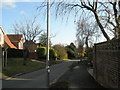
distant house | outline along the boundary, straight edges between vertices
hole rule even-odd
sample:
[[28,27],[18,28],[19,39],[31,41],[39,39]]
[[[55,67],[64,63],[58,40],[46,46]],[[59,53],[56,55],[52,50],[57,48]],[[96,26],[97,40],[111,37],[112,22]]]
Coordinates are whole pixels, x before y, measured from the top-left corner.
[[41,47],[43,45],[41,43],[37,43],[37,47]]
[[24,39],[22,34],[7,34],[8,37],[12,44],[18,49],[23,49],[23,47]]
[[35,52],[37,48],[37,45],[35,41],[29,40],[31,41],[26,41],[24,44],[24,48],[28,48],[29,52]]
[[6,47],[10,48],[21,49],[23,49],[23,41],[24,43],[23,35],[19,34],[8,34],[6,35],[3,30],[1,26],[0,27],[0,46],[4,48],[8,48]]

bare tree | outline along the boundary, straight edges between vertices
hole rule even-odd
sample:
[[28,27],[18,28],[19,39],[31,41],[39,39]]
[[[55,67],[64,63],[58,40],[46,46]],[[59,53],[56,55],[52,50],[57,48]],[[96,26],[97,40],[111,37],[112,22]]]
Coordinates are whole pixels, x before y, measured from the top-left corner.
[[89,19],[87,18],[82,18],[84,19],[80,20],[76,23],[77,27],[77,31],[76,35],[77,39],[81,41],[82,43],[83,41],[83,46],[85,44],[87,49],[88,49],[90,45],[88,45],[92,42],[93,44],[95,37],[99,37],[100,35],[98,31],[98,29],[97,25],[93,22],[89,21]]
[[57,53],[58,55],[58,57],[60,60],[68,58],[67,52],[64,46],[60,44],[57,44],[53,46],[53,47]]
[[[46,46],[47,44],[47,33],[44,32],[44,34],[43,32],[39,38],[39,42],[41,46]],[[52,44],[51,39],[50,37],[50,46],[49,44],[50,48]]]
[[40,35],[43,30],[39,27],[41,26],[36,23],[37,17],[36,15],[33,19],[34,20],[27,20],[26,19],[25,24],[23,20],[22,23],[18,23],[14,24],[14,27],[15,33],[22,34],[24,35],[25,41],[32,41],[39,35]]
[[83,38],[77,37],[77,41],[76,39],[77,45],[77,53],[79,58],[80,53],[82,53],[84,48],[84,41],[81,39]]
[[[108,32],[106,32],[106,28],[109,24],[108,23],[108,22],[112,23],[108,20],[111,20],[113,24],[114,20],[116,24],[114,27],[114,30],[113,28],[111,29],[111,27],[110,25],[109,28],[110,29],[112,30],[110,31],[114,31],[112,32],[116,35],[115,33],[120,34],[118,33],[120,29],[118,27],[119,27],[118,18],[118,11],[119,13],[118,8],[117,10],[119,0],[115,0],[115,2],[101,2],[101,0],[96,0],[92,1],[90,0],[86,0],[86,2],[83,0],[76,0],[69,2],[69,0],[60,0],[59,2],[55,2],[55,0],[53,0],[52,4],[51,2],[51,7],[53,6],[56,10],[56,17],[60,15],[61,17],[63,14],[63,17],[67,15],[68,15],[67,19],[68,17],[69,19],[69,15],[74,13],[75,17],[79,15],[81,17],[83,15],[89,15],[90,18],[92,14],[93,18],[94,17],[104,37],[108,40],[110,40],[110,38],[108,34]],[[116,18],[111,18],[110,13],[107,11],[111,10],[111,12],[114,12],[114,17]],[[104,17],[104,21],[103,22],[103,19]],[[106,23],[104,22],[105,21],[106,19]],[[117,37],[119,36],[118,34]],[[106,16],[107,14],[107,18]],[[116,29],[117,26],[117,30]],[[107,31],[109,31],[108,29]],[[43,6],[43,3],[42,4]],[[110,6],[111,5],[113,6]],[[107,13],[104,13],[105,12]]]
[[14,24],[14,27],[15,33],[19,34],[23,34],[25,41],[23,45],[24,49],[23,53],[24,55],[23,54],[24,60],[23,61],[23,65],[27,65],[27,61],[26,63],[28,56],[29,58],[29,48],[31,43],[29,42],[33,42],[35,38],[39,35],[40,35],[43,30],[40,29],[40,24],[39,26],[36,22],[37,16],[36,16],[32,19],[34,20],[28,20],[30,21],[26,20],[25,24],[23,20],[22,22],[22,23],[17,24],[19,23]]
[[119,17],[119,10],[118,6],[119,8],[119,3],[120,1],[118,0],[113,1],[115,2],[111,2],[105,3],[99,2],[102,6],[103,9],[98,11],[103,13],[105,14],[101,15],[101,20],[103,24],[104,22],[104,28],[106,28],[110,30],[114,35],[114,38],[120,38],[119,36],[120,34],[119,35],[120,29],[119,25],[120,27]]

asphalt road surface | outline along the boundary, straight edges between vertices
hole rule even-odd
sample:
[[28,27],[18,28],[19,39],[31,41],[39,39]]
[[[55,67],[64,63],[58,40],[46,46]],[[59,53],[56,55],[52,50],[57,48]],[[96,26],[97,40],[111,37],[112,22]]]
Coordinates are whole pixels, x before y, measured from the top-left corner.
[[[12,78],[8,80],[3,80],[2,83],[2,88],[47,88],[46,86],[47,82],[47,78],[46,78],[47,76],[46,69],[43,69],[36,71],[22,75],[15,78]],[[56,81],[61,75],[69,69],[69,67],[73,62],[71,61],[67,62],[69,61],[64,61],[66,62],[63,62],[59,64],[54,65],[50,67],[51,71],[50,72],[50,83],[52,83]]]

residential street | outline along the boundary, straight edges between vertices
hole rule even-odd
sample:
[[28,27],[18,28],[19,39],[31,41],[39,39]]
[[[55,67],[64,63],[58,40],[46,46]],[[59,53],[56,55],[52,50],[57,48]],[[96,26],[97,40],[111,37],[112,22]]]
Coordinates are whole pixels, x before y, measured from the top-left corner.
[[[19,76],[15,78],[13,78],[9,80],[4,80],[2,81],[2,85],[3,87],[1,88],[46,88],[46,69],[43,69],[36,71],[26,74]],[[49,68],[51,68],[50,77],[50,83],[54,82],[57,79],[65,72],[69,69],[69,66],[74,62],[70,62],[66,61],[64,62],[63,62],[59,64],[54,65]]]

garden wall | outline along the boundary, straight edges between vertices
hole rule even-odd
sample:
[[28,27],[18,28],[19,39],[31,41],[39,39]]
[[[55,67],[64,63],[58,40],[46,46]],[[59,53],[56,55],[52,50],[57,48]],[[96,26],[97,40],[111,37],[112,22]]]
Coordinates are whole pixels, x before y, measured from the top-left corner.
[[118,40],[113,40],[106,42],[95,44],[94,49],[94,75],[96,80],[104,86],[110,88],[120,88],[120,39]]

